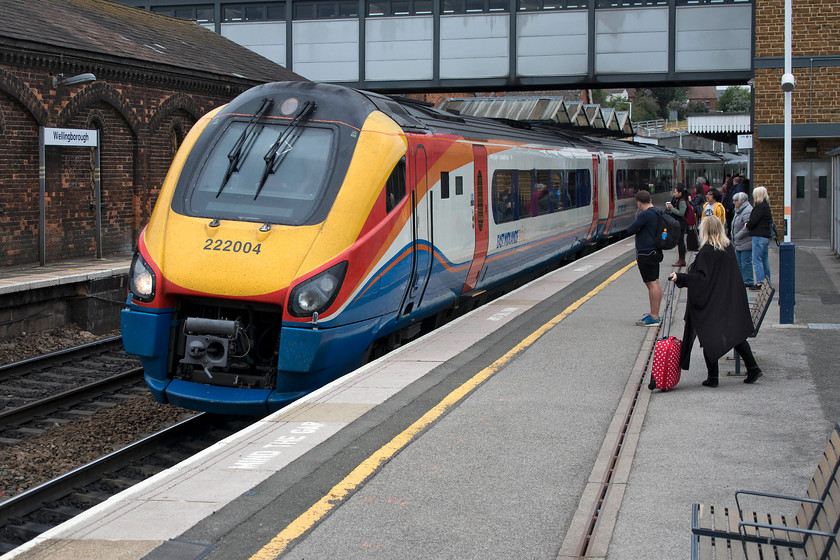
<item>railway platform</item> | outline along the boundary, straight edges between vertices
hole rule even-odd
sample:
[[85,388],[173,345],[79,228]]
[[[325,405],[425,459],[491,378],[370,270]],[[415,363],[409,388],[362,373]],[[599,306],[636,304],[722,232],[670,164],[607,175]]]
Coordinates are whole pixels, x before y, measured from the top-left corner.
[[95,258],[85,258],[49,263],[43,266],[16,266],[0,268],[0,337],[10,337],[26,332],[33,332],[62,326],[67,323],[73,323],[91,332],[104,332],[119,327],[119,311],[124,305],[127,288],[127,278],[132,254],[99,259]]
[[[6,560],[108,559],[113,560],[404,558],[462,559],[525,558],[684,559],[690,552],[690,511],[693,501],[734,506],[734,491],[741,487],[794,495],[802,494],[840,412],[837,348],[840,341],[840,260],[824,246],[798,244],[794,325],[780,325],[778,297],[771,305],[758,336],[750,342],[765,376],[750,386],[734,375],[734,361],[722,359],[720,387],[704,388],[705,368],[698,345],[678,387],[666,393],[648,390],[649,355],[660,329],[634,325],[647,307],[647,294],[635,266],[632,238],[567,265],[363,367],[180,464],[116,496],[2,557]],[[685,290],[679,291],[672,334],[682,336]],[[676,255],[666,254],[660,277],[666,276]],[[770,249],[774,280],[778,275],[778,250]]]

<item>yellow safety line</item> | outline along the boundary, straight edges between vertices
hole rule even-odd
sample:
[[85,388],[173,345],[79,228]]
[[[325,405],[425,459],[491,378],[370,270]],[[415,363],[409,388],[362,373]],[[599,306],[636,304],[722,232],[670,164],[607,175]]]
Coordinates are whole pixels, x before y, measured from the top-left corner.
[[500,358],[447,395],[444,399],[411,425],[374,453],[358,466],[324,496],[279,533],[265,546],[248,560],[273,560],[283,553],[293,541],[308,531],[359,486],[375,473],[379,467],[389,460],[427,427],[508,363],[517,355],[535,343],[538,339],[635,265],[635,260],[615,273],[587,294],[569,306],[561,313],[540,327]]

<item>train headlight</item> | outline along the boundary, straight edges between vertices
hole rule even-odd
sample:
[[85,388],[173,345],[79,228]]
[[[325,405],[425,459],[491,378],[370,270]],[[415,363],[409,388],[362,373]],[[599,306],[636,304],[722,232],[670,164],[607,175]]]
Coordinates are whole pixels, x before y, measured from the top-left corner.
[[316,313],[321,313],[331,305],[339,291],[347,269],[347,262],[342,262],[300,284],[293,289],[290,296],[289,311],[292,316],[299,317],[309,317]]
[[155,274],[138,251],[134,257],[131,266],[129,278],[129,289],[134,298],[142,302],[151,302],[155,296]]

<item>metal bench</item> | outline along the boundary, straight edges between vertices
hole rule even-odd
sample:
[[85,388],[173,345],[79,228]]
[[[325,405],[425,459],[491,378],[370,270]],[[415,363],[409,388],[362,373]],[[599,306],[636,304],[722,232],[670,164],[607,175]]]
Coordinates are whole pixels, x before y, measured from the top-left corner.
[[[735,493],[736,509],[694,503],[692,507],[692,560],[784,560],[840,560],[840,545],[836,538],[840,525],[840,481],[837,476],[840,465],[840,422],[835,427],[804,498],[761,492],[739,490]],[[796,502],[800,504],[794,517],[775,513],[746,512],[741,505],[742,497],[753,496],[771,501],[780,500],[784,503]]]
[[[758,291],[755,298],[750,304],[750,309],[754,330],[748,338],[755,338],[758,334],[760,328],[776,290],[766,277]],[[741,362],[740,357],[737,352],[733,352],[735,363],[735,371],[729,375],[737,376],[741,375]]]

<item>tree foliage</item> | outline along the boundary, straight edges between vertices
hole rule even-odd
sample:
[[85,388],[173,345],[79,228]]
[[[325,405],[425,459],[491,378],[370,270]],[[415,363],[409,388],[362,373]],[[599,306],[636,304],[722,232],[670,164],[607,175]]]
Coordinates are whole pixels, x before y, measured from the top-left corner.
[[738,86],[730,86],[724,92],[717,101],[717,109],[723,112],[733,112],[744,113],[750,111],[751,99],[750,89]]

